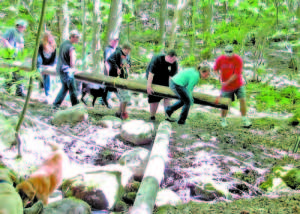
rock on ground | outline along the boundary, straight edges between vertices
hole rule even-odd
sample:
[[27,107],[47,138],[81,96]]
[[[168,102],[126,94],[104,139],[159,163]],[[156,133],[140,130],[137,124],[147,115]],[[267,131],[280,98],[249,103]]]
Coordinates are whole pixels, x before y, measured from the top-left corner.
[[70,108],[64,110],[58,111],[54,114],[54,119],[53,117],[52,123],[53,125],[60,126],[64,124],[71,124],[73,125],[79,122],[86,121],[88,118],[88,114],[86,109],[84,105],[82,104],[78,104],[78,105],[70,107]]
[[126,122],[122,125],[121,130],[121,137],[125,140],[136,145],[148,144],[148,143],[152,142],[152,140],[154,132],[154,127],[152,123],[148,123],[142,120],[133,120]]

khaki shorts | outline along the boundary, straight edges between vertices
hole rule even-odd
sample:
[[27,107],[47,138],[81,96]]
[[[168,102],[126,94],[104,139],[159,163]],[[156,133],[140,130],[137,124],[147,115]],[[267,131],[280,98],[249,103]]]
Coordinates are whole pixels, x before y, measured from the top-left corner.
[[118,93],[118,96],[120,100],[120,102],[130,102],[130,98],[129,91],[127,90],[121,89],[117,89]]
[[246,98],[246,91],[245,86],[241,86],[241,87],[233,91],[222,91],[221,93],[221,97],[229,98],[233,101],[235,101],[235,94],[237,98],[237,99]]

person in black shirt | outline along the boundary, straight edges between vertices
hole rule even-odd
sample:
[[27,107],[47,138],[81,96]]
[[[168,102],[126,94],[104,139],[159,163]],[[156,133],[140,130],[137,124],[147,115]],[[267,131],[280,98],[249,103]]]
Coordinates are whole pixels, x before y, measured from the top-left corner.
[[77,94],[75,81],[74,74],[76,70],[75,71],[76,54],[75,49],[73,45],[74,44],[79,42],[80,35],[78,31],[74,30],[70,32],[70,39],[63,42],[60,47],[59,52],[58,61],[57,65],[56,70],[60,77],[62,83],[62,87],[53,104],[55,108],[59,107],[63,101],[69,90],[69,92],[72,105],[72,106],[77,105],[79,102],[77,98]]
[[[131,46],[128,44],[124,44],[121,50],[121,48],[117,48],[115,52],[111,54],[111,55],[107,60],[108,65],[109,63],[109,76],[114,77],[118,77],[125,79],[128,77],[128,70],[130,66],[126,59],[129,54],[131,50]],[[103,96],[103,102],[107,105],[108,105],[107,100],[107,95],[108,91],[112,91],[117,92],[117,96],[119,97],[121,103],[120,104],[120,108],[118,112],[116,112],[116,116],[121,118],[122,119],[126,119],[128,118],[128,114],[126,111],[127,104],[130,100],[130,98],[129,94],[127,90],[112,88],[114,87],[106,87],[106,89]]]
[[[50,33],[45,33],[43,36],[41,45],[39,47],[37,61],[37,68],[40,72],[41,68],[44,68],[56,66],[57,59],[56,52],[56,45],[55,41],[53,37]],[[50,84],[50,75],[42,75],[43,79],[43,85],[45,92],[46,97],[46,101],[47,105],[49,103],[50,89],[51,85]]]
[[165,86],[169,86],[169,81],[171,77],[175,75],[178,71],[177,55],[175,51],[171,50],[172,51],[169,51],[167,55],[162,55],[154,56],[149,64],[146,72],[146,76],[148,80],[147,83],[148,102],[150,105],[150,120],[155,120],[155,116],[158,108],[159,103],[161,99],[164,99],[164,108],[166,109],[170,104],[170,99],[166,98],[164,98],[152,95],[154,92],[152,89],[152,84],[155,84]]

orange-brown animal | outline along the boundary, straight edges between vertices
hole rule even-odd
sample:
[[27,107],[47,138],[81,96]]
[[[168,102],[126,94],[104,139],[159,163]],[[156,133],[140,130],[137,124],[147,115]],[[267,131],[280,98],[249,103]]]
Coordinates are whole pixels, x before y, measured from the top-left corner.
[[28,179],[18,184],[16,188],[20,195],[22,199],[24,208],[29,202],[34,202],[33,199],[42,200],[43,204],[47,206],[49,197],[54,191],[54,190],[60,186],[62,182],[63,160],[63,151],[55,144],[49,144],[52,148],[53,152],[48,159],[44,161],[44,162],[39,168],[39,169],[32,174],[30,176]]

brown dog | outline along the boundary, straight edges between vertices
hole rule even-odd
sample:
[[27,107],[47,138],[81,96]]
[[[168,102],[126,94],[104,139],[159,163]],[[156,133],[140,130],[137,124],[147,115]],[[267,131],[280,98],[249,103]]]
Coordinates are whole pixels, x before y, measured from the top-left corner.
[[23,201],[24,208],[31,200],[32,203],[36,196],[36,200],[42,200],[43,204],[46,205],[48,204],[48,198],[54,191],[62,182],[62,174],[63,168],[62,170],[63,160],[63,151],[59,149],[58,145],[54,144],[48,144],[52,147],[53,153],[39,168],[36,172],[35,172],[26,180],[18,184],[16,188],[20,195]]

